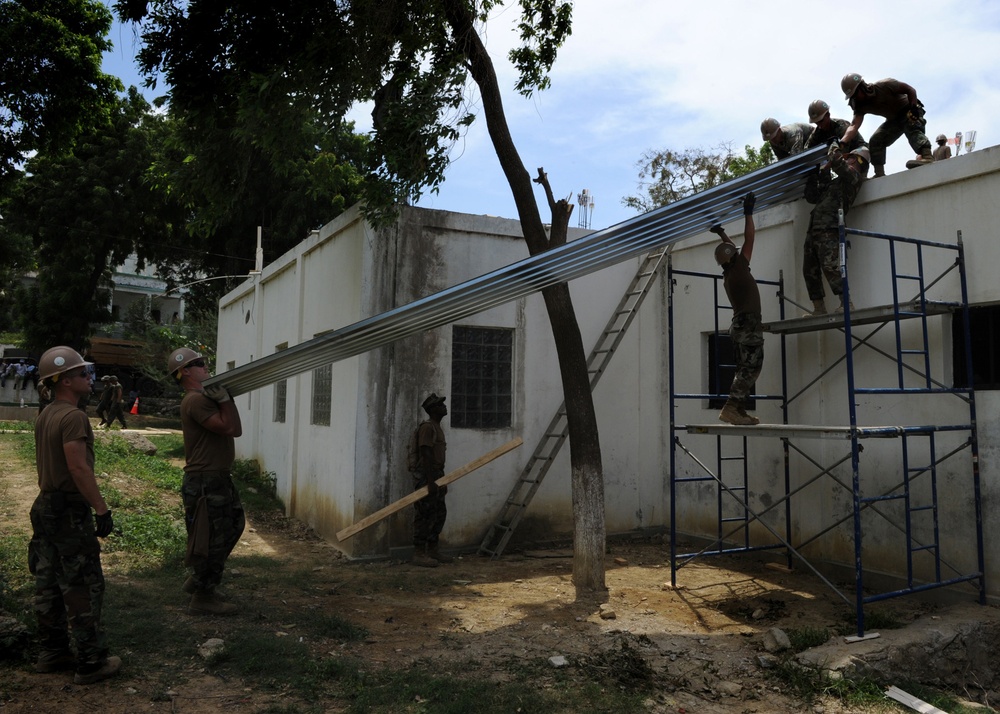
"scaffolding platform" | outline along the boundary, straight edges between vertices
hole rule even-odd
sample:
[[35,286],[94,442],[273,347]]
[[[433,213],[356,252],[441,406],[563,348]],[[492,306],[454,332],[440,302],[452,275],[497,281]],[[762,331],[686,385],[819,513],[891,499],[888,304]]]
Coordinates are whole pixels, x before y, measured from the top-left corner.
[[[922,306],[919,301],[915,300],[897,305],[886,305],[855,309],[850,312],[851,325],[880,324],[898,319],[903,320],[948,313],[961,308],[961,303],[937,301],[925,301]],[[845,317],[842,311],[815,316],[811,315],[765,323],[761,324],[764,331],[775,334],[790,334],[840,328],[845,327]]]
[[850,440],[854,437],[859,439],[874,438],[895,438],[907,435],[924,435],[942,431],[967,430],[970,425],[950,425],[946,427],[938,425],[906,426],[825,426],[794,424],[769,424],[763,423],[752,426],[740,426],[721,423],[717,424],[690,424],[680,427],[690,434],[751,437],[801,438]]

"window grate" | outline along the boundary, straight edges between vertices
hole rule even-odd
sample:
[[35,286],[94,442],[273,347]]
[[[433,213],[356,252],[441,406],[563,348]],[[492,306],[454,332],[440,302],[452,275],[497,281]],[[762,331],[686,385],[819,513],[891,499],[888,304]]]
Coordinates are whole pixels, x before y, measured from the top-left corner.
[[450,426],[461,428],[502,428],[510,426],[512,417],[513,330],[504,328],[456,327],[452,331],[452,365]]

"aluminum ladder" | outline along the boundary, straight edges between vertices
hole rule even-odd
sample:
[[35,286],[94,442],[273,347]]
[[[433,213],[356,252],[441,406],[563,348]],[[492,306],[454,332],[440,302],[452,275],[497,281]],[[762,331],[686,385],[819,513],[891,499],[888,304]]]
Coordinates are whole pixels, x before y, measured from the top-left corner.
[[[534,452],[527,462],[505,502],[497,519],[489,528],[478,550],[479,554],[495,559],[501,556],[513,533],[568,436],[568,423],[564,401],[546,429]],[[668,251],[668,246],[661,246],[647,254],[589,356],[587,362],[592,393],[653,284]]]

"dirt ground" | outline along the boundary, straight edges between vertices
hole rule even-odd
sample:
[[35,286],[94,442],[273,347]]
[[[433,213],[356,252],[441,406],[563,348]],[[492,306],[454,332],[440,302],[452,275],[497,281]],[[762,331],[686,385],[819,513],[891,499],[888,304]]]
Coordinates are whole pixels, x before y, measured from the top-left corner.
[[[543,672],[555,671],[548,658],[562,655],[572,670],[624,645],[641,654],[665,684],[647,700],[649,713],[736,714],[810,712],[832,714],[851,711],[834,699],[806,705],[787,697],[781,685],[760,667],[767,629],[840,628],[848,606],[810,572],[781,572],[749,557],[702,559],[678,571],[678,589],[670,588],[669,553],[663,543],[647,541],[612,542],[607,559],[607,597],[577,601],[572,583],[572,562],[567,551],[552,550],[510,554],[496,561],[470,554],[432,570],[397,561],[352,563],[299,522],[273,514],[253,517],[234,555],[280,553],[284,569],[309,575],[299,588],[250,588],[254,572],[228,571],[224,585],[247,618],[263,612],[288,613],[261,620],[261,627],[274,629],[275,636],[297,635],[293,613],[334,613],[368,630],[367,639],[333,648],[326,657],[358,656],[374,667],[404,667],[419,660],[444,672],[472,660],[495,681],[504,679],[511,660],[544,663]],[[31,694],[0,702],[0,712],[255,712],[281,697],[256,690],[252,682],[225,680],[208,674],[193,655],[183,678],[167,690],[167,702],[151,696],[158,681],[150,667],[130,667],[130,653],[118,652],[126,663],[118,678],[87,687],[74,686],[65,674],[37,675],[25,668],[2,671],[29,685]],[[0,458],[5,485],[1,517],[5,528],[25,515],[35,494],[34,475],[19,472]],[[915,618],[932,607],[904,597],[892,603],[893,613],[904,619]],[[226,636],[227,619],[207,619],[199,629],[205,638]],[[124,577],[106,563],[109,591]],[[189,618],[179,606],[169,617]]]

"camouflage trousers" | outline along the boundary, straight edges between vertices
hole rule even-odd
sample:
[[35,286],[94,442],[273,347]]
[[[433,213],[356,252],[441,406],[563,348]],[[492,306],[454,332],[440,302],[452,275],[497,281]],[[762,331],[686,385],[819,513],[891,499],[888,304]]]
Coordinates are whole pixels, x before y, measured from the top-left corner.
[[227,559],[240,538],[245,528],[245,514],[239,494],[228,471],[185,473],[182,486],[182,497],[189,543],[199,535],[196,526],[196,517],[200,500],[204,497],[204,507],[207,511],[208,530],[207,541],[194,548],[188,562],[193,571],[193,577],[199,590],[209,590],[220,584]]
[[839,230],[818,231],[810,230],[805,243],[802,269],[804,280],[810,300],[821,300],[826,296],[822,278],[825,276],[830,285],[831,291],[835,296],[841,296],[843,289],[843,280],[840,269],[840,253]]
[[113,402],[108,409],[108,414],[106,421],[108,425],[112,424],[117,418],[123,428],[126,426],[124,409],[122,402]]
[[738,313],[733,316],[729,334],[733,344],[735,354],[736,372],[730,390],[730,398],[741,401],[746,400],[752,392],[753,387],[762,370],[763,358],[763,333],[760,313]]
[[[445,523],[447,515],[447,509],[445,501],[446,487],[440,487],[436,494],[429,494],[422,499],[414,503],[415,516],[414,521],[414,545],[418,547],[428,546],[432,547],[436,546]],[[414,491],[427,485],[427,475],[416,471],[413,475]]]
[[840,265],[839,222],[839,211],[842,207],[846,215],[858,194],[861,182],[846,183],[844,179],[838,178],[831,183],[814,207],[810,215],[810,222],[805,243],[802,270],[810,300],[822,300],[825,296],[823,277],[825,276],[835,297],[841,295],[843,282]]
[[39,493],[30,510],[32,536],[28,550],[29,570],[35,578],[34,606],[42,655],[63,653],[69,650],[71,630],[79,664],[95,664],[108,656],[106,638],[100,624],[105,584],[100,558],[100,547],[90,506],[79,493]]
[[896,141],[900,136],[905,135],[911,147],[916,154],[920,154],[925,150],[930,150],[932,144],[925,133],[926,125],[926,119],[921,117],[915,121],[909,121],[905,111],[895,117],[888,119],[876,129],[869,141],[869,148],[871,156],[871,162],[873,166],[884,166],[886,159],[886,149]]

